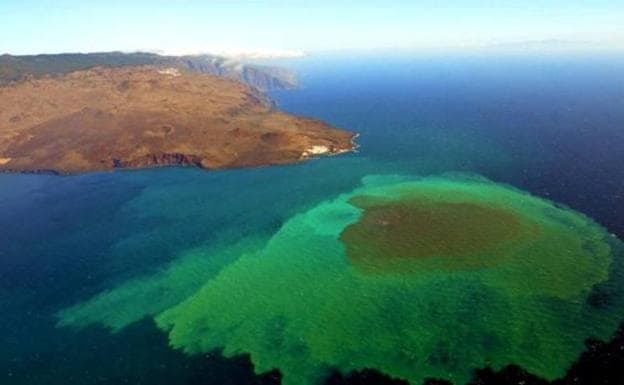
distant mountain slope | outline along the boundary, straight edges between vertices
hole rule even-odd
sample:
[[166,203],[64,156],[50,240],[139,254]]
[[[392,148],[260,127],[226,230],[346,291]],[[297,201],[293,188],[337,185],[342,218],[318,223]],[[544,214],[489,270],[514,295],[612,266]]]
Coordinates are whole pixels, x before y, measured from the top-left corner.
[[210,55],[186,56],[165,56],[149,53],[140,53],[105,52],[87,54],[77,53],[32,55],[24,56],[0,55],[0,85],[19,80],[29,76],[40,77],[46,75],[60,75],[75,71],[88,69],[98,66],[116,67],[150,65],[173,67],[180,69],[223,77],[240,81],[263,91],[275,89],[288,89],[297,87],[297,81],[294,73],[286,69],[268,66],[245,64],[222,57]]

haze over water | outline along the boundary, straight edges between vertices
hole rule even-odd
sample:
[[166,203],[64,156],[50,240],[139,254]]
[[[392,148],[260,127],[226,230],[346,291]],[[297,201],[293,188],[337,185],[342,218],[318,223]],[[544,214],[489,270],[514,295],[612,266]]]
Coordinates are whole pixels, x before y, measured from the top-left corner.
[[[284,62],[299,72],[302,89],[272,93],[280,109],[294,114],[310,116],[358,133],[359,152],[290,166],[213,172],[176,168],[93,174],[65,177],[45,175],[0,175],[0,290],[0,354],[0,382],[10,384],[49,384],[186,383],[256,383],[245,358],[227,362],[216,354],[189,357],[168,347],[167,336],[147,315],[165,309],[148,309],[145,315],[135,306],[111,308],[106,323],[119,331],[112,333],[99,323],[85,323],[83,328],[57,327],[58,312],[88,300],[99,293],[117,288],[130,280],[152,276],[173,266],[182,266],[177,287],[163,287],[158,300],[172,306],[191,294],[245,251],[259,248],[294,216],[360,186],[362,178],[371,174],[425,176],[453,172],[477,174],[570,207],[594,219],[617,237],[624,240],[624,156],[624,56],[422,56],[411,55],[327,56]],[[205,261],[218,254],[219,260]]]

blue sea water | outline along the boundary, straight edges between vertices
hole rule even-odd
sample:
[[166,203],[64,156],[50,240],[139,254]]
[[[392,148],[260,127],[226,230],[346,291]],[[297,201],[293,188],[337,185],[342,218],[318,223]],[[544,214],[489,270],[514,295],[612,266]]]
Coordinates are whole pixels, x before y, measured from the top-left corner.
[[323,56],[284,62],[299,72],[302,89],[270,94],[280,108],[294,114],[314,117],[358,133],[359,152],[290,166],[208,172],[186,167],[67,176],[0,174],[0,384],[112,384],[127,383],[168,384],[223,383],[239,384],[271,382],[272,378],[252,376],[247,359],[225,360],[216,355],[189,357],[168,347],[167,337],[147,318],[114,333],[96,325],[77,330],[56,327],[56,312],[135,277],[152,274],[197,248],[218,248],[249,236],[271,236],[293,215],[357,186],[363,176],[371,174],[403,174],[428,175],[449,172],[470,172],[529,191],[589,215],[622,240],[624,234],[624,56],[514,56],[496,57],[436,56],[397,55],[391,56]]

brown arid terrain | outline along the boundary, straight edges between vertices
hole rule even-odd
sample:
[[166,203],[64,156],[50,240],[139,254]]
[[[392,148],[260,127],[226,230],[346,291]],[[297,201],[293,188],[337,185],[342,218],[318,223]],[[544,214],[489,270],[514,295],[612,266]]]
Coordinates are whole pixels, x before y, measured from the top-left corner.
[[106,68],[100,67],[53,77],[32,78],[0,87],[0,171],[75,173],[122,168],[137,168],[167,165],[192,165],[207,169],[215,169],[292,163],[318,155],[343,153],[353,149],[352,133],[333,128],[318,120],[296,117],[277,111],[263,94],[236,81],[170,68],[144,66],[138,67]]

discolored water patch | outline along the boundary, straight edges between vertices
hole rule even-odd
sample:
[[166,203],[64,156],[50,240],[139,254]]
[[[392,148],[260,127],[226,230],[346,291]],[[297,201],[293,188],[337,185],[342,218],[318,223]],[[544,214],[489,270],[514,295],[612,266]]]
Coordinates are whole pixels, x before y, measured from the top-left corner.
[[[283,385],[320,385],[334,370],[344,374],[369,367],[416,385],[428,378],[446,379],[458,385],[468,383],[475,368],[489,367],[496,371],[513,364],[549,381],[561,377],[584,349],[587,337],[606,339],[617,329],[624,306],[621,266],[623,244],[585,215],[508,186],[494,183],[477,176],[455,175],[421,178],[394,175],[366,177],[359,188],[293,216],[267,241],[235,258],[212,274],[201,275],[205,281],[200,288],[188,274],[196,265],[172,266],[170,272],[102,293],[93,300],[59,313],[61,326],[79,326],[98,321],[113,328],[137,314],[152,314],[158,326],[168,333],[170,345],[192,355],[220,350],[226,357],[249,355],[257,374],[280,370]],[[160,289],[179,291],[177,285],[197,291],[162,304]],[[120,312],[128,314],[122,318],[109,315]]]
[[347,256],[354,265],[367,269],[373,267],[378,269],[391,268],[398,262],[414,259],[438,257],[447,259],[446,266],[450,268],[471,264],[479,266],[497,261],[495,259],[481,258],[466,260],[470,256],[482,255],[488,252],[496,254],[497,248],[510,241],[537,234],[537,227],[515,213],[508,209],[467,202],[439,202],[428,199],[415,199],[411,198],[391,200],[368,196],[357,196],[350,199],[349,203],[363,210],[361,217],[357,222],[346,227],[339,238],[345,243]]

